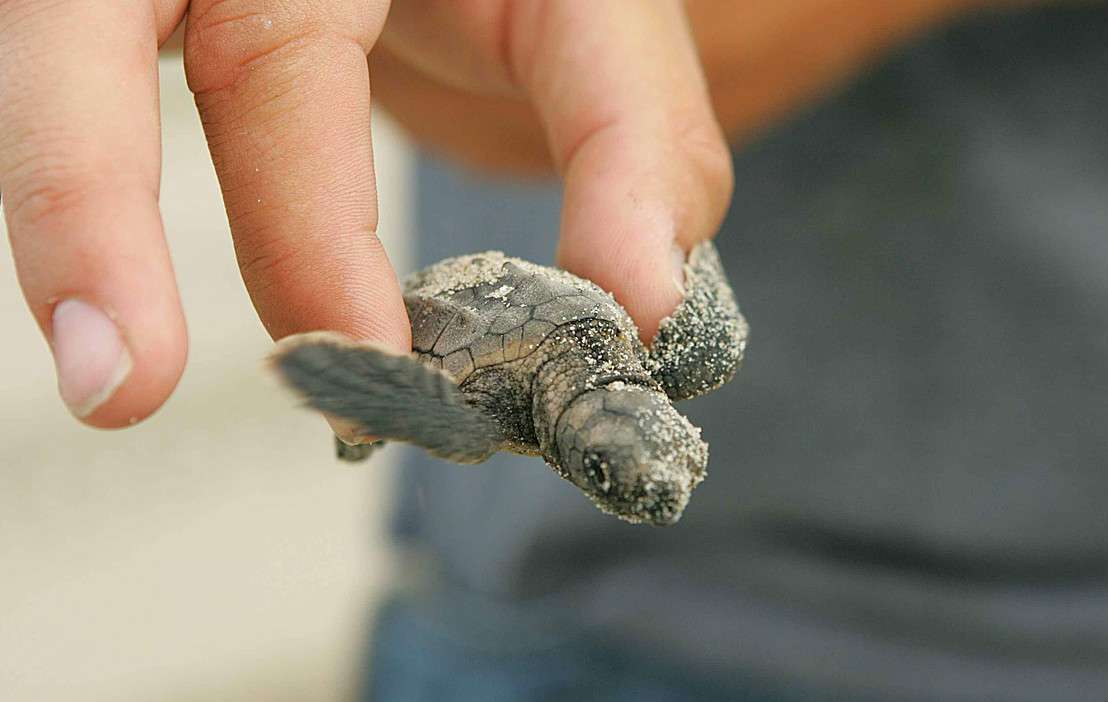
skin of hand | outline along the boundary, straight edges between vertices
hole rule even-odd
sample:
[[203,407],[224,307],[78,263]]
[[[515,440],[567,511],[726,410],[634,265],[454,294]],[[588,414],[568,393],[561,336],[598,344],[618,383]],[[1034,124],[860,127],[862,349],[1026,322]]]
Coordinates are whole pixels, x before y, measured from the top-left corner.
[[[716,232],[733,187],[730,157],[717,112],[733,133],[751,131],[823,87],[893,40],[952,13],[963,1],[790,0],[782,3],[679,2],[675,0],[469,0],[329,0],[0,0],[0,184],[17,272],[27,302],[54,354],[62,397],[75,415],[93,427],[122,427],[149,416],[174,389],[185,363],[187,336],[158,209],[160,162],[156,54],[159,46],[185,22],[184,63],[223,192],[242,275],[262,321],[274,337],[325,328],[407,352],[411,339],[398,281],[375,234],[377,215],[369,114],[371,89],[418,139],[470,163],[526,173],[555,169],[566,187],[559,254],[562,265],[612,291],[649,338],[681,298],[680,253]],[[828,22],[844,31],[829,38]]]
[[[731,143],[742,143],[788,113],[822,95],[900,43],[939,24],[976,10],[1037,4],[1032,0],[905,0],[893,3],[870,0],[782,0],[778,2],[720,2],[716,0],[685,0],[686,13],[706,77],[713,108]],[[478,91],[453,81],[431,66],[405,60],[404,37],[391,21],[370,58],[377,99],[418,141],[474,168],[542,178],[555,170],[541,123],[532,106],[517,96]]]
[[[262,321],[275,338],[315,329],[331,329],[407,352],[411,337],[397,279],[376,236],[377,210],[369,118],[371,83],[366,58],[378,41],[390,7],[386,0],[0,0],[0,186],[19,280],[28,304],[54,353],[61,395],[74,414],[95,427],[122,427],[140,420],[160,406],[180,378],[188,341],[158,208],[160,161],[156,58],[159,46],[185,21],[184,63],[223,192],[241,272]],[[420,66],[449,66],[459,84],[521,100],[534,109],[566,185],[562,245],[566,264],[616,290],[649,335],[680,299],[679,252],[715,232],[731,191],[730,163],[680,1],[476,0],[468,2],[397,0],[390,9],[412,38],[407,59]]]

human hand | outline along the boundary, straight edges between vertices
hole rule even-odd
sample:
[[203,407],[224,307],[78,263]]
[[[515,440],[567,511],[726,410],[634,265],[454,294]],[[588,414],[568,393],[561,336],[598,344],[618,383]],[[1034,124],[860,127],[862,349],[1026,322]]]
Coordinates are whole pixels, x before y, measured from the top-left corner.
[[[54,350],[62,397],[78,417],[97,427],[122,427],[153,412],[174,388],[185,362],[186,334],[157,206],[160,175],[155,51],[187,14],[185,64],[221,183],[242,274],[261,319],[275,338],[322,327],[408,351],[409,329],[396,277],[374,233],[377,213],[369,125],[370,84],[365,61],[385,24],[387,1],[193,0],[131,0],[106,4],[97,0],[0,0],[0,181],[18,274],[30,309]],[[563,264],[616,293],[649,337],[680,299],[674,244],[685,250],[715,232],[731,191],[730,158],[710,107],[680,2],[494,0],[468,3],[395,1],[389,22],[390,50],[459,84],[517,99],[535,112],[567,186],[560,253]]]
[[[1002,9],[1031,3],[1036,0],[907,0],[891,3],[874,0],[791,0],[769,3],[684,0],[686,14],[706,77],[715,113],[733,145],[742,142],[841,83],[898,45],[938,25],[977,11]],[[370,58],[375,98],[422,144],[476,168],[544,176],[554,168],[539,114],[520,91],[494,91],[479,80],[457,81],[456,74],[467,66],[409,59],[420,33],[392,31],[399,22],[391,20]]]

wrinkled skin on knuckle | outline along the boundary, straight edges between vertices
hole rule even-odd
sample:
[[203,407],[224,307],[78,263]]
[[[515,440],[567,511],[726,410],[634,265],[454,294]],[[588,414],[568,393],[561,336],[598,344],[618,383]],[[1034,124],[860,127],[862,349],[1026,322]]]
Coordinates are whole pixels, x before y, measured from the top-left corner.
[[603,510],[633,523],[649,523],[661,526],[673,524],[679,519],[693,488],[704,478],[707,459],[707,448],[696,429],[675,410],[663,394],[653,389],[614,383],[607,388],[586,393],[573,402],[561,418],[557,435],[561,466],[567,478],[581,489]]
[[[84,128],[54,114],[47,113],[13,124],[0,124],[0,185],[8,221],[34,225],[75,208],[106,189],[105,174],[111,174],[112,187],[150,187],[143,184],[157,184],[159,177],[157,161],[150,162],[127,152],[121,153],[112,148],[110,140],[89,140]],[[31,104],[17,105],[20,95],[11,96],[8,107],[14,110],[27,110]],[[0,97],[4,94],[4,84],[0,83]]]
[[[13,169],[4,183],[3,198],[5,214],[13,228],[32,229],[49,225],[54,222],[62,222],[95,204],[105,195],[104,173],[113,167],[109,164],[100,166],[71,154],[55,154],[51,151],[42,151],[34,158]],[[113,194],[122,187],[132,187],[156,200],[156,193],[137,178],[133,184],[114,182],[110,187]]]
[[97,180],[91,175],[66,165],[60,160],[44,157],[17,170],[4,183],[3,198],[6,217],[13,227],[35,227],[70,210],[74,209],[87,199]]
[[336,41],[350,42],[359,46],[367,54],[380,33],[389,4],[386,0],[345,0],[321,3],[308,0],[201,0],[191,5],[186,29],[184,55],[189,88],[197,95],[208,94],[236,86],[253,72],[268,64],[283,64],[301,47]]
[[239,237],[239,241],[249,241],[249,245],[236,244],[236,255],[242,277],[254,294],[269,294],[274,287],[281,288],[280,281],[293,279],[301,272],[297,263],[302,253],[278,238],[258,235],[251,237]]

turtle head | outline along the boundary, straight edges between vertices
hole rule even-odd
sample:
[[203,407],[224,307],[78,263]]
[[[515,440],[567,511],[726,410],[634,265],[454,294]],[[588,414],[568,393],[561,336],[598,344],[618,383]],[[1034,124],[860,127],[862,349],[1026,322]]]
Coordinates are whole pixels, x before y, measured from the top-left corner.
[[706,476],[707,446],[700,438],[700,431],[677,412],[664,394],[654,389],[614,382],[603,388],[585,393],[572,402],[559,422],[557,437],[561,467],[566,477],[586,493],[599,508],[631,522],[670,525],[678,521],[693,489]]

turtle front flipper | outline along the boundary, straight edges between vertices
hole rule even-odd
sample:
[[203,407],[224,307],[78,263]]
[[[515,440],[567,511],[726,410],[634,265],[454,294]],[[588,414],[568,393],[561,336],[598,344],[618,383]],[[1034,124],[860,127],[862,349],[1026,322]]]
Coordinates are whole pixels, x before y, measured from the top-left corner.
[[677,401],[696,397],[715,389],[732,378],[741,364],[747,340],[748,326],[740,312],[714,244],[709,241],[697,245],[690,253],[685,265],[685,298],[670,317],[662,321],[649,353],[647,367],[671,400]]
[[442,458],[461,463],[480,463],[498,450],[501,438],[495,421],[468,403],[449,375],[421,364],[412,357],[397,355],[376,347],[357,343],[339,334],[316,332],[286,338],[279,343],[272,359],[274,367],[281,377],[316,410],[352,423],[365,435],[415,444]]

